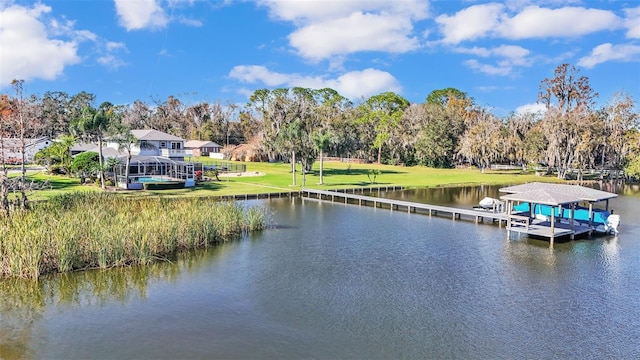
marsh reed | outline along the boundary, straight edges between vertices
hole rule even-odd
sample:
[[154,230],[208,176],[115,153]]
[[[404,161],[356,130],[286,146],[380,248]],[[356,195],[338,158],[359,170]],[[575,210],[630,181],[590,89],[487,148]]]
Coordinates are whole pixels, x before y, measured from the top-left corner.
[[231,240],[245,232],[263,229],[268,221],[266,211],[259,207],[245,207],[237,202],[222,201],[211,198],[197,199],[175,199],[157,198],[129,199],[108,193],[88,193],[61,194],[27,212],[15,214],[10,218],[0,218],[0,276],[34,278],[44,273],[69,271],[92,268],[103,268],[135,264],[146,264],[181,250],[206,247],[216,243]]

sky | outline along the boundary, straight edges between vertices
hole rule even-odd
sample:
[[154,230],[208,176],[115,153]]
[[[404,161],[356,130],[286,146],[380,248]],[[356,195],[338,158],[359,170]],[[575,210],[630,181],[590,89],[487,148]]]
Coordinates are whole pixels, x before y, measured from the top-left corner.
[[564,63],[576,66],[579,75],[588,77],[592,88],[599,94],[598,105],[602,106],[622,90],[640,102],[640,0],[601,1],[541,0],[474,1],[382,0],[47,0],[37,1],[0,0],[0,93],[12,94],[11,80],[23,79],[25,93],[42,95],[48,91],[61,91],[72,95],[84,91],[94,94],[98,103],[129,104],[138,99],[150,103],[174,95],[186,103],[209,102],[244,104],[256,89],[286,87],[331,88],[355,102],[388,91],[395,92],[413,103],[422,103],[431,91],[452,87],[464,92],[478,104],[503,117],[513,112],[534,111],[542,107],[537,101],[541,80],[554,77],[554,69]]

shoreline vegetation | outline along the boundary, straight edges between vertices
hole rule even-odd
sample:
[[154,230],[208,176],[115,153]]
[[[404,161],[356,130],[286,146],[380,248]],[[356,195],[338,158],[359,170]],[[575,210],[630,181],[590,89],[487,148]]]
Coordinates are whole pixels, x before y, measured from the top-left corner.
[[265,209],[260,207],[245,207],[239,202],[220,201],[213,198],[186,198],[182,199],[154,198],[130,199],[113,193],[85,192],[77,192],[56,195],[49,200],[36,204],[31,211],[14,213],[10,218],[0,218],[0,233],[4,234],[0,245],[0,277],[13,277],[37,279],[41,274],[132,265],[145,265],[157,260],[165,260],[178,251],[206,247],[236,238],[244,233],[263,229],[268,223],[268,215]]
[[325,162],[323,184],[319,185],[318,166],[304,175],[298,169],[296,185],[292,184],[291,164],[285,163],[246,163],[251,176],[229,174],[218,181],[203,181],[194,188],[153,191],[101,191],[98,185],[80,185],[77,179],[35,172],[28,176],[32,181],[49,183],[49,188],[30,194],[32,210],[25,212],[14,212],[10,218],[0,218],[0,232],[4,235],[0,245],[0,277],[38,278],[41,274],[151,263],[160,259],[165,259],[178,251],[205,247],[236,238],[243,233],[262,230],[269,222],[267,211],[260,207],[244,207],[240,202],[220,200],[220,196],[299,191],[303,187],[330,190],[359,187],[373,187],[389,185],[417,188],[445,186],[500,185],[516,184],[534,181],[559,181],[555,176],[538,176],[534,173],[515,170],[481,172],[477,169],[439,169],[420,166],[408,167],[374,164],[355,164],[339,162]]

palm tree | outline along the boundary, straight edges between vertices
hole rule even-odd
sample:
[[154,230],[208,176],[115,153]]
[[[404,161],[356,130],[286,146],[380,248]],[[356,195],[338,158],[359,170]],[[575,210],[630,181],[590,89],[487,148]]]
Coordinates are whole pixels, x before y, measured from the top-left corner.
[[320,163],[319,178],[319,185],[323,185],[323,159],[324,151],[328,150],[329,146],[333,140],[333,134],[329,131],[324,132],[318,131],[314,131],[312,135],[312,139],[316,147],[319,152]]
[[97,140],[99,153],[99,176],[102,190],[106,188],[104,172],[104,161],[102,149],[103,145],[103,140],[113,121],[115,116],[114,106],[108,102],[103,102],[97,110],[91,106],[85,106],[80,117],[74,121],[74,127],[88,139],[93,141]]
[[62,168],[65,170],[65,173],[69,174],[71,165],[71,149],[77,142],[77,138],[73,135],[64,135],[60,138],[60,142],[61,146],[57,147],[58,152],[56,155],[59,157]]
[[154,147],[152,143],[144,141],[141,141],[131,133],[131,129],[129,127],[121,125],[116,125],[115,130],[118,134],[113,138],[118,144],[118,151],[125,151],[127,154],[125,167],[125,180],[126,188],[129,188],[130,167],[132,156],[132,152],[133,148],[137,147],[141,149],[150,149]]

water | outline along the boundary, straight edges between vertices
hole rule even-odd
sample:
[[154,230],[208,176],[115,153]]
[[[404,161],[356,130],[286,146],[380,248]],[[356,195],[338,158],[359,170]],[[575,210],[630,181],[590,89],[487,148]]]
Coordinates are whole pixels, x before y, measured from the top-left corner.
[[[336,359],[445,358],[482,359],[510,358],[639,359],[640,317],[640,197],[633,190],[610,204],[623,217],[619,236],[556,244],[551,250],[544,241],[523,239],[507,241],[505,230],[496,226],[388,210],[299,199],[284,199],[250,202],[270,207],[278,227],[211,250],[196,251],[153,266],[83,272],[49,277],[37,283],[15,280],[0,282],[0,358],[126,359],[131,358]],[[381,195],[450,205],[454,202],[471,206],[484,196],[493,196],[494,188],[429,190]]]

